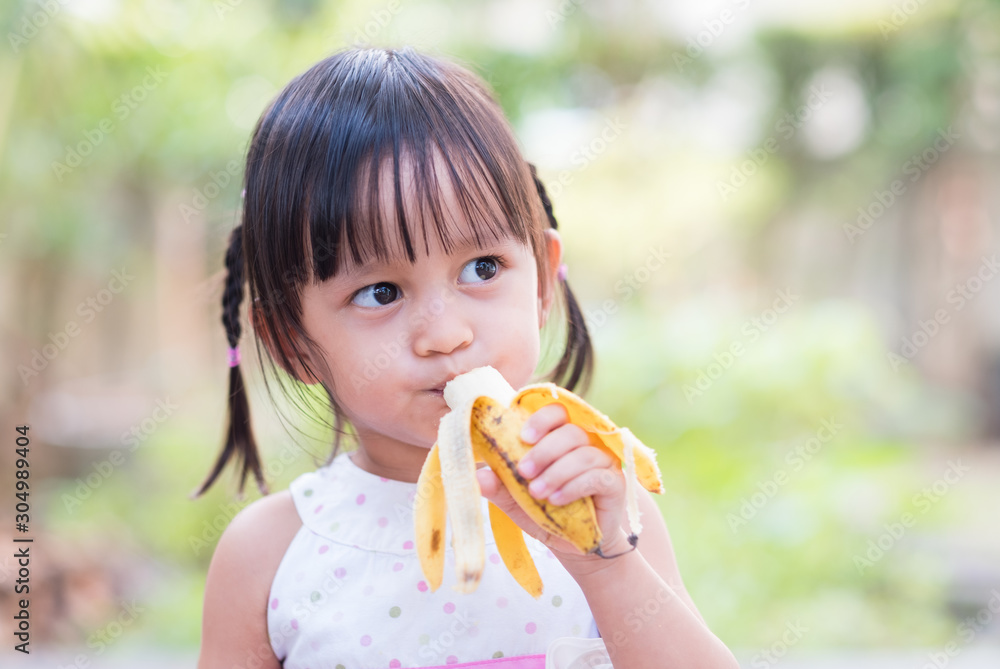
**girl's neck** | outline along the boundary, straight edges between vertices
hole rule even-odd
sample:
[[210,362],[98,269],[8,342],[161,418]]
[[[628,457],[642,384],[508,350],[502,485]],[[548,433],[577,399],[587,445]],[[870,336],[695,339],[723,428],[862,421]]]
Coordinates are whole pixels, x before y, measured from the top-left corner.
[[375,475],[398,481],[410,483],[416,483],[429,449],[411,445],[396,443],[379,448],[367,447],[359,444],[356,450],[349,455],[355,465],[361,469]]

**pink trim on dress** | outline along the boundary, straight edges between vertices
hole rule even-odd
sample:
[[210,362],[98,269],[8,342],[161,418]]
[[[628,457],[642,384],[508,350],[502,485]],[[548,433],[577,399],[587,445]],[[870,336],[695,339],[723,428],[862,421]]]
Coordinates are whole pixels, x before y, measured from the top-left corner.
[[490,667],[492,669],[496,669],[502,666],[505,669],[545,669],[547,655],[543,654],[512,657],[506,657],[474,662],[455,664],[440,665],[432,667],[421,667],[416,669],[474,669]]

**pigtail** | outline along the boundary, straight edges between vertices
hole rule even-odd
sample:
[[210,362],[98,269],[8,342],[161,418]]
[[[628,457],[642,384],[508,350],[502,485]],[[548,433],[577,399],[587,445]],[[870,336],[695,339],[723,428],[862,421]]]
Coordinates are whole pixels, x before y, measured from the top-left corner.
[[230,366],[228,404],[229,417],[224,446],[208,477],[195,493],[195,497],[202,495],[216,480],[231,458],[235,457],[239,473],[239,492],[242,496],[247,477],[252,471],[258,487],[263,494],[268,493],[250,421],[248,398],[239,364],[240,358],[238,344],[241,333],[240,306],[243,299],[244,263],[242,248],[242,225],[233,230],[225,257],[227,275],[222,300],[222,322],[225,328],[229,347],[229,362]]
[[[582,381],[582,392],[589,386],[592,375],[594,352],[584,316],[566,278],[561,278],[563,294],[567,310],[567,337],[565,350],[552,374],[552,380],[557,384],[571,391]],[[550,225],[555,230],[558,226],[550,200],[543,184],[537,175],[535,166],[529,162],[530,171]]]

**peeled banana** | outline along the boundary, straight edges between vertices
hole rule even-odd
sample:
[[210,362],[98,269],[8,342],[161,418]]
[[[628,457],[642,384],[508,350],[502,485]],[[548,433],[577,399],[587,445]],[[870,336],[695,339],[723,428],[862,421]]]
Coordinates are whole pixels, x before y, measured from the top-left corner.
[[[480,503],[481,493],[475,474],[478,461],[488,464],[528,516],[546,530],[567,540],[585,554],[596,551],[602,538],[592,498],[585,497],[563,506],[534,498],[528,490],[528,482],[517,472],[517,464],[532,446],[519,439],[521,428],[530,415],[547,404],[558,402],[567,410],[570,422],[585,430],[591,444],[609,453],[625,465],[627,510],[631,533],[640,534],[637,484],[652,492],[662,493],[662,480],[653,451],[638,440],[627,428],[620,428],[578,396],[551,383],[532,384],[516,392],[496,369],[486,365],[454,378],[444,387],[444,398],[451,411],[440,420],[437,440],[426,458],[418,480],[414,509],[416,546],[421,566],[431,592],[437,589],[443,580],[445,519],[450,518],[457,582],[452,588],[460,593],[471,593],[478,587],[485,561],[484,529]],[[499,554],[515,580],[536,599],[542,594],[543,584],[525,542],[521,528],[491,501],[488,506],[491,526]]]

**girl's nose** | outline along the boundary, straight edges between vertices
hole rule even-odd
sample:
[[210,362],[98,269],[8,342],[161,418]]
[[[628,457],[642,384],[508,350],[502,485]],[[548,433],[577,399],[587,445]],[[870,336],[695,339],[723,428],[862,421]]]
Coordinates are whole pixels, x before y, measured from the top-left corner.
[[423,307],[420,312],[411,318],[413,329],[413,343],[414,351],[417,355],[424,356],[435,354],[448,354],[468,346],[473,340],[473,331],[470,323],[455,300],[446,300],[439,297],[428,301]]

